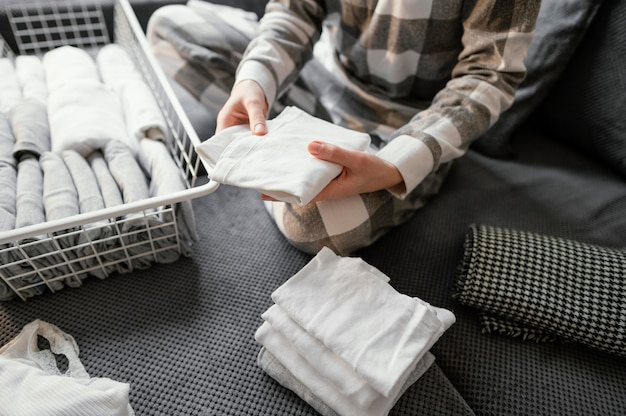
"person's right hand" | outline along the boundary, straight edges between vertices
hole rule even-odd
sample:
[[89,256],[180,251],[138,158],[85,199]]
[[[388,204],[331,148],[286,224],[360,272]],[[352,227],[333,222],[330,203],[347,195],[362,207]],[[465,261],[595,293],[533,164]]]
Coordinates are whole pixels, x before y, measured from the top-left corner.
[[228,127],[244,124],[249,124],[251,131],[257,135],[262,135],[267,132],[266,117],[268,110],[267,100],[263,91],[259,84],[251,80],[245,80],[236,84],[233,88],[229,98],[218,114],[217,121],[216,133]]

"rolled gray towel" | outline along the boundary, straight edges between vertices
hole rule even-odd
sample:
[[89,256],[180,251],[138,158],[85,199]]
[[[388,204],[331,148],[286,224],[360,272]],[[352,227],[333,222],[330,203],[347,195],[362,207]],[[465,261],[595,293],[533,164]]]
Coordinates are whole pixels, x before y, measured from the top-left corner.
[[[17,176],[15,167],[0,160],[0,232],[13,230],[15,225],[15,214],[16,176]],[[2,266],[0,269],[0,276],[4,278],[10,278],[13,274],[8,266],[13,260],[9,245],[4,245],[0,247],[0,259]],[[13,298],[14,294],[4,279],[0,279],[0,301],[4,301]]]
[[[150,196],[166,196],[187,189],[180,169],[176,164],[166,146],[163,142],[145,138],[140,141],[141,154],[145,159],[150,172]],[[175,237],[164,240],[171,246],[176,246],[176,239],[180,241],[182,253],[188,257],[191,253],[191,245],[198,240],[193,209],[190,199],[174,204],[175,217],[167,210],[160,216],[164,222],[171,223],[170,228]],[[157,260],[161,262],[169,262],[174,261],[179,257],[178,248],[163,252]],[[174,227],[178,229],[179,238],[176,238],[176,231]],[[177,228],[172,224],[176,221]]]
[[[79,214],[78,194],[71,175],[65,163],[60,155],[54,152],[44,152],[40,158],[41,167],[43,172],[43,200],[47,221],[70,218]],[[80,272],[81,268],[75,248],[78,241],[78,227],[74,227],[54,233],[54,239],[59,245],[62,250],[60,254],[64,261],[75,273],[67,277],[64,282],[70,286],[80,286],[80,280],[86,277],[88,273]]]
[[[77,252],[82,267],[90,273],[100,278],[106,278],[114,268],[104,266],[106,260],[99,255],[114,247],[116,243],[115,233],[108,219],[82,225],[84,232],[79,235],[77,246]],[[65,150],[62,155],[64,161],[70,173],[77,191],[79,208],[80,213],[86,213],[96,211],[106,207],[95,175],[86,159],[75,151],[71,150]]]
[[[52,281],[57,275],[69,273],[70,269],[62,264],[62,258],[59,254],[57,248],[53,243],[50,236],[44,234],[37,236],[26,238],[19,241],[20,250],[14,250],[15,259],[20,261],[16,274],[25,274],[21,281],[20,286],[24,286],[41,281],[40,274],[54,290],[59,290],[65,285],[59,280]],[[32,156],[23,158],[18,164],[17,174],[16,217],[16,228],[20,228],[45,223],[45,217],[43,198],[43,174],[38,159]],[[37,290],[30,290],[22,294],[29,297],[43,292],[42,287]],[[38,273],[34,270],[33,265],[38,269]]]
[[[141,213],[132,213],[125,216],[121,221],[122,240],[124,248],[130,257],[132,268],[139,269],[149,268],[156,260],[155,251],[157,247],[153,246],[154,239],[163,236],[162,223],[156,215],[156,209],[148,209]],[[131,150],[127,145],[119,141],[110,141],[103,150],[104,157],[111,173],[122,193],[124,203],[130,203],[150,198],[148,179]]]
[[13,157],[18,161],[26,156],[31,155],[37,158],[43,153],[50,150],[50,134],[46,104],[35,98],[24,98],[14,106],[10,114],[11,126],[16,140],[13,152]]

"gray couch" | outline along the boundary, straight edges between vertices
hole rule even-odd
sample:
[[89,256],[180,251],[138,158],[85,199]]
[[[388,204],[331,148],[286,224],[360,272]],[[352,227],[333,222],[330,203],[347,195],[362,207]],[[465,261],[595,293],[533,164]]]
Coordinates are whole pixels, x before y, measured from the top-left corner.
[[[546,1],[535,47],[529,58],[530,74],[513,108],[454,165],[440,195],[405,224],[356,254],[388,275],[395,290],[454,311],[457,321],[432,349],[437,361],[398,401],[391,415],[622,415],[626,413],[626,358],[571,342],[534,342],[504,335],[483,333],[476,309],[462,304],[454,297],[457,275],[466,249],[464,242],[471,223],[532,232],[610,248],[626,248],[626,42],[626,2],[616,0],[584,1]],[[89,374],[131,383],[131,404],[139,415],[314,415],[315,411],[290,391],[277,384],[255,364],[260,347],[252,336],[261,323],[260,315],[271,305],[270,293],[312,258],[289,245],[275,228],[256,193],[222,185],[216,193],[193,201],[200,238],[190,258],[121,276],[89,280],[78,289],[0,304],[0,346],[15,336],[26,323],[38,318],[55,324],[76,338],[82,360]],[[136,11],[144,24],[157,3],[135,0]],[[210,137],[210,126],[195,118],[194,122],[202,137]],[[241,5],[262,14],[262,4],[248,0]],[[191,102],[186,102],[190,115],[198,113]],[[624,321],[624,307],[615,314]]]

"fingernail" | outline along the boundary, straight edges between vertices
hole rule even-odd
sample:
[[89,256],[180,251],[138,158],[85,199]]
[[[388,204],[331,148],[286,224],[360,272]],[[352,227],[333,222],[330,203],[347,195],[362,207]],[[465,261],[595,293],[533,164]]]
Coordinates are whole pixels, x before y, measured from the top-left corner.
[[254,126],[254,133],[257,134],[261,134],[265,133],[265,126],[261,123],[259,123]]
[[314,141],[309,144],[309,152],[312,154],[316,155],[320,154],[321,150],[321,143],[316,141]]

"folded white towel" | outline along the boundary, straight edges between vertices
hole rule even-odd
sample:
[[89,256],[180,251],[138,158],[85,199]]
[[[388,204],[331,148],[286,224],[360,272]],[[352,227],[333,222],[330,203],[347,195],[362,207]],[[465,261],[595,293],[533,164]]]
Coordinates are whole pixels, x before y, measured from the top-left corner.
[[208,164],[211,170],[210,178],[217,182],[257,190],[278,200],[306,206],[333,178],[340,174],[342,166],[317,159],[308,153],[307,146],[312,140],[319,140],[335,144],[347,149],[365,151],[370,143],[369,135],[344,128],[314,117],[295,107],[287,107],[279,116],[267,122],[268,134],[261,136],[253,135],[248,126],[243,125],[227,128],[196,147],[198,153]]
[[[65,150],[74,150],[85,157],[93,151],[104,147],[110,141],[117,140],[125,143],[129,142],[125,128],[124,116],[121,110],[120,99],[100,82],[92,80],[84,80],[65,85],[50,91],[48,99],[48,115],[50,126],[50,137],[52,151],[60,154]],[[138,145],[135,140],[134,152],[137,152]]]
[[80,48],[72,46],[61,46],[45,53],[42,59],[48,92],[52,92],[58,89],[79,82],[86,81],[101,82],[94,59],[84,50]]
[[13,61],[9,58],[0,58],[0,113],[8,114],[17,102],[19,102],[22,97],[22,93],[16,73]]
[[273,292],[272,298],[296,323],[344,360],[376,390],[388,398],[399,390],[416,364],[456,319],[450,311],[432,306],[422,300],[401,294],[371,271],[373,267],[357,258],[343,258],[336,255],[328,248],[324,248],[304,268]]
[[35,55],[18,55],[15,61],[15,67],[17,78],[21,87],[23,97],[36,99],[44,103],[46,102],[48,92],[46,83],[44,67],[41,58]]
[[[434,356],[427,351],[419,362],[412,368],[403,385],[398,388],[396,393],[386,397],[381,395],[366,408],[359,407],[340,392],[332,382],[324,377],[290,345],[289,341],[280,333],[273,330],[271,326],[266,322],[255,333],[256,340],[264,346],[287,371],[293,375],[295,379],[285,385],[297,393],[305,400],[312,405],[319,404],[320,400],[338,414],[342,416],[386,416],[390,410],[405,390],[425,373],[434,361]],[[301,393],[302,387],[309,391],[314,397]],[[320,406],[314,406],[321,411]],[[266,372],[271,369],[265,368]]]

